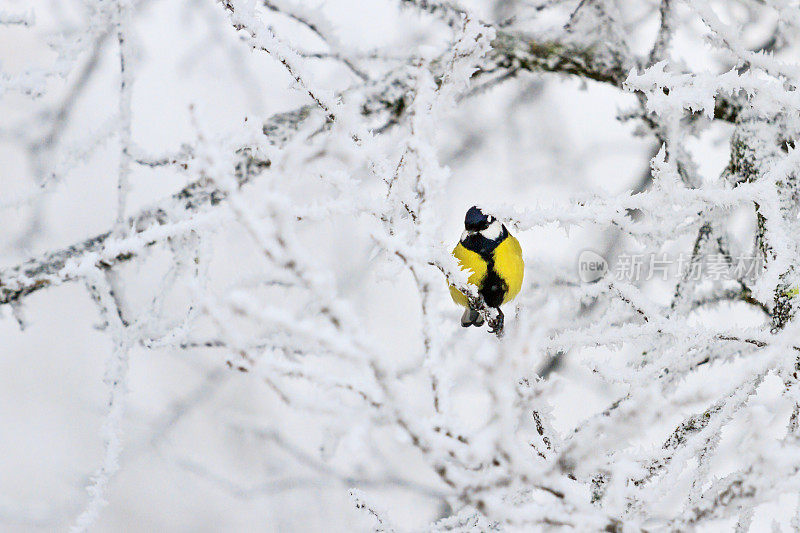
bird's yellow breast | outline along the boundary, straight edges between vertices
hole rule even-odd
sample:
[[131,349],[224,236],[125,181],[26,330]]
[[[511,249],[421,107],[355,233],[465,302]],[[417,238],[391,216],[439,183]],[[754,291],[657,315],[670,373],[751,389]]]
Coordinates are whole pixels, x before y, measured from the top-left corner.
[[[520,291],[524,273],[524,264],[520,245],[515,237],[508,235],[492,252],[492,268],[507,285],[508,289],[501,303],[506,303],[512,300]],[[477,253],[469,250],[460,243],[453,249],[453,254],[459,262],[462,270],[469,270],[468,284],[474,285],[480,289],[488,271],[489,265],[485,259]],[[452,299],[458,304],[468,308],[468,301],[465,295],[451,285],[449,288]]]
[[524,274],[524,265],[521,248],[517,239],[510,235],[495,248],[493,254],[494,262],[493,269],[508,286],[508,289],[503,300],[503,304],[511,301],[519,292],[521,288]]

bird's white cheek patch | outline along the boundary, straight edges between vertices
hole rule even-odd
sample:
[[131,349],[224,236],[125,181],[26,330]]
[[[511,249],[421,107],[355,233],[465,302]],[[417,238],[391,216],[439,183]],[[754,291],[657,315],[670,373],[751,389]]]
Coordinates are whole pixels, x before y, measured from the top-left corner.
[[499,222],[495,220],[484,230],[480,232],[482,236],[489,240],[495,240],[501,236],[502,230],[502,226]]
[[461,234],[460,241],[464,242],[463,241],[470,235],[470,232],[466,230]]

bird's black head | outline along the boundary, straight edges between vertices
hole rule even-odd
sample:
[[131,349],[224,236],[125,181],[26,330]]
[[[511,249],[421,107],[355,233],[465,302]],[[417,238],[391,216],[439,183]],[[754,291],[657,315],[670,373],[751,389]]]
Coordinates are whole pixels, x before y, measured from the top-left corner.
[[467,211],[464,224],[467,231],[480,231],[486,229],[492,220],[492,217],[483,213],[477,206],[473,206]]

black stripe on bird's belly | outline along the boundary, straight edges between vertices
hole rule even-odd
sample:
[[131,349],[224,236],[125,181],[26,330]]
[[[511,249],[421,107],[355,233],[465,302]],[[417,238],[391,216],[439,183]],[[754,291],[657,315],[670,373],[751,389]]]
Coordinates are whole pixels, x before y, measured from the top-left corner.
[[494,263],[492,259],[487,265],[487,271],[486,275],[482,281],[479,292],[488,306],[498,308],[502,303],[508,289],[508,285],[497,273],[494,269]]

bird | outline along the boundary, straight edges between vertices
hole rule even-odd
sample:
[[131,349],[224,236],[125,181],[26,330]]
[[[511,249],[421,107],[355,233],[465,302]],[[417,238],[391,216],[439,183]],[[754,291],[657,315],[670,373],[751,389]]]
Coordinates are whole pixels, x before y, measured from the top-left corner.
[[[488,307],[495,308],[498,312],[498,319],[492,329],[496,332],[502,328],[503,316],[500,306],[514,299],[520,291],[524,274],[524,263],[519,242],[495,216],[484,213],[478,206],[472,206],[466,212],[463,232],[459,242],[452,251],[462,270],[470,271],[468,283],[475,286]],[[484,320],[478,311],[470,306],[469,300],[465,294],[451,284],[448,289],[454,302],[466,308],[461,319],[461,326],[483,326]]]

